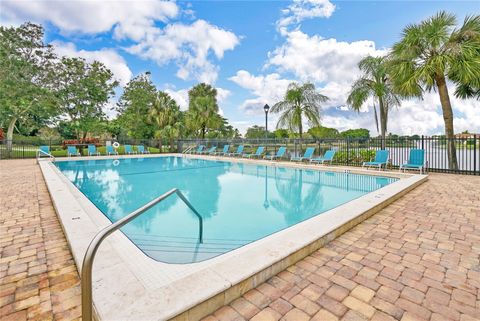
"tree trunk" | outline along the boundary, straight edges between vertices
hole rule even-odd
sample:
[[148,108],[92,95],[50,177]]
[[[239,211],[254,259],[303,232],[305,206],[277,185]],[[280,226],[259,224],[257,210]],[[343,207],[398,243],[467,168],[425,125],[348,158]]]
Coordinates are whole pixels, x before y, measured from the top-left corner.
[[16,121],[17,123],[17,118],[15,117],[13,117],[10,122],[8,126],[7,133],[7,157],[11,157],[10,156],[12,150],[13,138],[13,131],[15,127]]
[[453,113],[449,96],[445,78],[444,74],[437,73],[436,77],[435,77],[437,85],[441,103],[443,115],[445,126],[445,133],[447,140],[447,150],[449,166],[449,170],[457,170],[458,166],[456,152],[456,148],[454,138]]
[[387,111],[382,97],[379,97],[380,120],[381,138],[381,148],[382,150],[386,148],[386,141],[387,121]]

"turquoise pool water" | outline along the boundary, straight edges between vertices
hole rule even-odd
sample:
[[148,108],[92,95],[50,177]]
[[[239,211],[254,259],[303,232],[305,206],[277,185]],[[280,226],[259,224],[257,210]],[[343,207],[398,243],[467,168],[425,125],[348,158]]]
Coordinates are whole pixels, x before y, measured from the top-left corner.
[[173,188],[179,188],[203,217],[203,243],[199,242],[199,219],[175,194],[121,228],[125,235],[147,255],[156,260],[169,263],[189,263],[202,261],[232,250],[298,223],[394,182],[395,178],[265,166],[177,157],[157,157],[153,158],[139,158],[56,162],[57,166],[70,181],[113,222]]

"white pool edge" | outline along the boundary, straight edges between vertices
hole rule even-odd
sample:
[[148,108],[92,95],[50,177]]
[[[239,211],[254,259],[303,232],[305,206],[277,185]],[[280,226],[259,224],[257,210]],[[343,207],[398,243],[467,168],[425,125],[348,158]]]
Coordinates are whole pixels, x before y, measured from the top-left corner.
[[[350,167],[324,166],[265,161],[188,155],[192,157],[264,164],[285,167],[294,167],[341,172],[347,170],[352,173],[387,176],[401,178],[398,181],[298,224],[218,257],[199,263],[176,265],[157,262],[149,258],[128,240],[121,232],[117,232],[104,242],[98,254],[94,268],[94,301],[97,314],[101,320],[133,319],[138,320],[166,320],[174,317],[179,320],[196,320],[220,306],[227,303],[315,250],[326,242],[322,238],[328,236],[334,232],[351,228],[353,220],[363,216],[369,216],[386,206],[394,200],[427,179],[427,175],[414,175],[389,172],[367,171]],[[40,165],[54,205],[59,217],[79,271],[87,246],[95,234],[111,222],[48,161],[41,161]],[[171,273],[175,269],[181,270],[177,277],[174,271],[172,281],[167,282],[162,274]],[[79,157],[71,160],[101,159],[110,157]],[[147,157],[181,156],[177,154],[147,155]]]

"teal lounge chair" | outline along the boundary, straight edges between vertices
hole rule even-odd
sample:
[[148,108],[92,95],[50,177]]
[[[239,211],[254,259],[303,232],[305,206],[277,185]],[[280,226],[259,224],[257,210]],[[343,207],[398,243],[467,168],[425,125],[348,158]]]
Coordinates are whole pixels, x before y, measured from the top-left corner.
[[210,155],[214,155],[216,153],[217,147],[218,146],[212,146],[207,152],[206,154]]
[[367,167],[367,169],[370,167],[378,167],[379,171],[382,167],[386,167],[388,160],[389,155],[389,151],[387,150],[377,150],[376,152],[374,161],[366,162],[362,163],[362,167]]
[[39,150],[37,152],[37,157],[41,157],[42,155],[46,156],[50,155],[50,150],[49,146],[45,146],[47,145],[43,146],[39,146]]
[[224,155],[228,154],[230,145],[224,145],[223,148],[223,150],[218,152],[213,153],[213,155]]
[[305,152],[303,156],[297,157],[291,157],[290,161],[296,161],[311,160],[314,153],[315,148],[313,147],[308,147]]
[[204,150],[205,146],[203,145],[198,145],[197,149],[195,150],[190,151],[189,153],[192,154],[201,154]]
[[146,150],[145,147],[142,145],[137,145],[137,152],[140,154],[150,154],[150,150],[149,152],[148,147]]
[[286,147],[283,146],[279,148],[276,154],[272,155],[268,155],[263,158],[265,159],[273,160],[275,159],[284,157],[284,156],[286,152]]
[[333,150],[329,150],[327,151],[326,151],[323,157],[313,158],[309,161],[313,163],[323,164],[327,162],[332,163],[334,156],[336,152]]
[[236,152],[230,153],[228,153],[224,156],[241,156],[243,154],[244,146],[245,145],[239,145],[237,148]]
[[217,147],[216,146],[212,146],[212,147],[205,151],[200,152],[200,154],[205,154],[205,155],[214,153],[215,152]]
[[425,162],[425,150],[423,149],[411,149],[410,151],[409,158],[408,162],[404,164],[400,165],[399,171],[400,169],[400,172],[403,168],[404,173],[406,169],[418,169],[421,175],[425,170],[426,173],[427,166],[427,162]]
[[81,156],[76,147],[74,146],[67,146],[67,155],[68,157],[73,156]]
[[109,145],[111,146],[106,146],[106,154],[109,155],[118,155],[118,152],[112,147],[114,146]]
[[259,146],[254,154],[244,154],[243,157],[248,158],[259,157],[263,154],[264,150],[264,146]]
[[135,154],[137,153],[133,150],[131,145],[124,145],[125,153],[128,154]]
[[93,156],[95,155],[100,156],[100,154],[97,150],[95,145],[88,145],[88,156]]

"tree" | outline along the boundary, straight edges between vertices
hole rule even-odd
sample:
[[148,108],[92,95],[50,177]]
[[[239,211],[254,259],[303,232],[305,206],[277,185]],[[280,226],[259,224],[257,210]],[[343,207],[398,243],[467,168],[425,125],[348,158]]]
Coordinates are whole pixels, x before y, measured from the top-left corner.
[[173,149],[174,139],[180,137],[183,131],[183,116],[179,106],[174,99],[164,92],[158,92],[157,96],[149,112],[149,120],[153,122],[157,127],[155,134],[155,137],[160,138],[164,137],[168,139],[170,143],[170,149]]
[[58,88],[57,95],[60,109],[69,119],[75,132],[77,140],[86,138],[89,132],[98,131],[99,126],[102,126],[101,122],[106,118],[103,108],[114,93],[113,89],[119,84],[113,80],[113,73],[97,60],[90,64],[81,58],[69,58],[63,57],[58,66],[57,76]]
[[237,138],[241,137],[241,136],[238,130],[229,124],[227,119],[219,115],[219,119],[220,125],[217,129],[212,129],[208,132],[206,137],[209,138]]
[[276,129],[273,133],[275,138],[289,138],[290,133],[289,132],[287,129],[283,129],[279,128],[281,129]]
[[301,139],[303,134],[303,117],[305,117],[311,126],[320,126],[320,119],[321,103],[327,101],[328,97],[316,92],[314,84],[308,83],[301,85],[292,82],[288,87],[283,101],[278,102],[271,108],[271,112],[281,114],[277,124],[277,128],[287,127],[291,131],[298,131]]
[[51,46],[43,43],[44,31],[40,25],[26,23],[18,27],[0,27],[0,125],[7,127],[7,138],[8,150],[11,149],[13,134],[16,124],[33,121],[45,124],[58,114],[55,96],[52,91],[53,87],[53,76],[55,55]]
[[350,138],[369,138],[370,136],[369,130],[367,129],[360,128],[358,129],[351,129],[341,132],[340,135],[341,137]]
[[[265,127],[263,126],[254,125],[254,126],[247,128],[246,135],[245,133],[245,138],[255,139],[258,138],[265,138]],[[267,138],[274,138],[276,137],[274,133],[270,132],[267,133]]]
[[128,136],[136,138],[151,138],[154,136],[155,128],[149,120],[148,121],[150,109],[154,103],[157,96],[157,90],[150,78],[147,74],[142,74],[132,79],[125,87],[122,95],[117,105],[117,111],[119,112],[118,121],[126,129]]
[[337,129],[320,126],[316,127],[313,127],[308,130],[308,132],[312,137],[317,138],[334,138],[339,136],[339,133]]
[[216,89],[210,85],[204,83],[200,83],[189,90],[188,94],[189,96],[189,108],[186,117],[186,125],[196,136],[200,135],[202,139],[204,139],[208,131],[217,129],[221,127],[222,120],[218,112],[218,106],[216,97],[217,93]]
[[[358,113],[369,97],[371,97],[378,103],[380,115],[380,130],[382,141],[382,149],[385,148],[385,139],[387,130],[388,114],[391,107],[400,105],[400,100],[398,96],[395,92],[387,71],[387,61],[385,57],[377,57],[367,56],[360,61],[358,65],[359,69],[363,72],[362,76],[353,84],[346,102]],[[377,130],[378,132],[378,117],[375,102],[373,107]]]
[[391,72],[396,90],[405,97],[422,97],[424,91],[438,91],[445,125],[445,134],[447,138],[447,144],[449,168],[454,170],[458,168],[454,138],[453,113],[447,85],[447,78],[456,86],[456,95],[461,98],[478,96],[478,90],[480,86],[480,15],[467,16],[460,28],[456,28],[456,19],[454,15],[442,11],[420,23],[407,26],[403,31],[402,39],[393,46],[392,53],[393,60],[391,66]]

